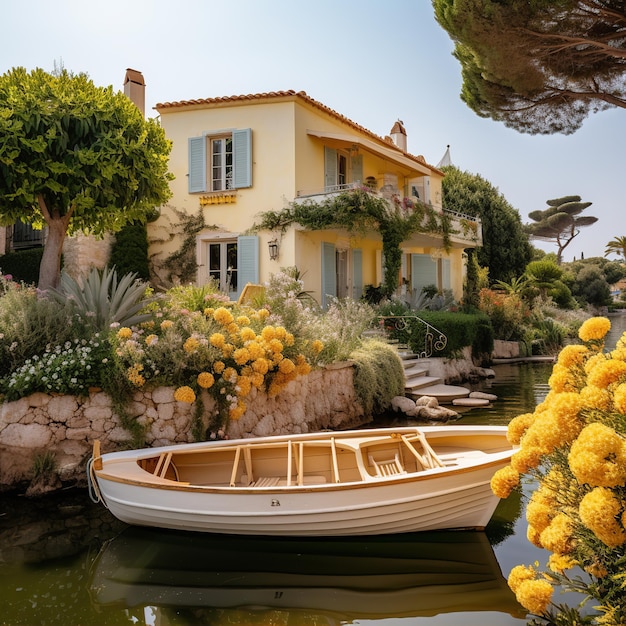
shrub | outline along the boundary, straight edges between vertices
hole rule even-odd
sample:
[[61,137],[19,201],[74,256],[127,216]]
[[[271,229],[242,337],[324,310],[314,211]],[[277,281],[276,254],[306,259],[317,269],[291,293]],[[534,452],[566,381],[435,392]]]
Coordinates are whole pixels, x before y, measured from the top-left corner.
[[[465,347],[471,346],[473,356],[478,360],[484,360],[484,355],[490,355],[493,350],[493,332],[489,318],[482,314],[430,311],[420,311],[418,315],[408,311],[397,305],[388,305],[379,309],[379,313],[389,316],[407,316],[399,325],[392,319],[385,322],[385,328],[390,338],[408,346],[417,354],[429,353],[432,348],[432,356],[457,358]],[[429,331],[433,333],[432,342],[427,343],[427,328],[424,321],[435,329]],[[442,347],[438,347],[439,332],[446,336],[446,344]]]
[[35,248],[8,253],[0,257],[0,268],[3,274],[11,276],[15,281],[32,285],[37,285],[39,277],[39,273],[43,251],[43,248]]
[[498,292],[490,289],[482,288],[479,294],[479,310],[487,315],[491,321],[495,338],[502,340],[520,340],[524,334],[524,326],[529,314],[524,302],[519,295],[514,293],[509,294]]
[[543,319],[538,319],[533,323],[532,330],[535,332],[532,340],[532,354],[557,354],[563,345],[567,332],[566,328],[552,318],[545,318]]
[[30,357],[43,354],[47,347],[73,340],[81,332],[74,324],[69,309],[47,299],[38,297],[35,289],[16,282],[0,278],[0,377],[5,376],[20,366]]
[[35,355],[25,360],[23,364],[15,369],[7,376],[0,380],[0,390],[6,399],[11,401],[38,391],[87,396],[90,387],[98,387],[102,384],[101,375],[110,357],[110,349],[107,342],[102,340],[96,333],[90,340],[82,339],[75,339],[53,347],[49,345],[41,355]]
[[228,296],[220,292],[219,287],[214,281],[201,286],[191,285],[177,286],[168,290],[167,297],[164,304],[167,309],[175,310],[202,311],[208,307],[218,307],[230,302],[230,300]]
[[111,247],[111,251],[109,261],[109,265],[115,268],[120,275],[131,274],[135,274],[140,279],[147,282],[150,278],[149,264],[148,259],[148,241],[146,225],[138,222],[128,224],[115,234],[115,239]]
[[389,408],[392,398],[404,393],[405,376],[403,366],[396,350],[385,342],[374,340],[368,340],[350,354],[350,358],[355,364],[354,385],[356,394],[367,415],[379,414]]
[[181,311],[157,324],[152,322],[141,328],[118,327],[111,339],[114,346],[115,366],[119,376],[131,391],[149,384],[166,384],[178,386],[175,397],[179,401],[192,403],[198,399],[201,390],[207,390],[218,404],[219,414],[210,426],[214,430],[224,427],[229,419],[239,419],[246,409],[245,399],[253,388],[265,389],[270,396],[277,395],[285,385],[298,376],[310,372],[310,362],[322,348],[321,343],[298,339],[284,327],[266,324],[269,313],[266,309],[256,310],[245,308],[208,307],[203,311]]
[[107,268],[100,270],[93,268],[84,280],[78,281],[63,271],[59,288],[49,290],[48,295],[63,306],[70,307],[77,318],[87,329],[99,332],[109,328],[112,323],[116,323],[130,326],[150,319],[151,314],[141,312],[152,300],[146,297],[146,284],[137,280],[135,274],[126,274],[118,281],[117,271]]
[[376,317],[374,309],[366,303],[347,299],[341,300],[334,298],[326,311],[323,315],[308,316],[304,335],[311,340],[319,339],[325,346],[316,359],[318,364],[342,361],[351,358],[352,352],[361,346],[363,332],[372,326]]

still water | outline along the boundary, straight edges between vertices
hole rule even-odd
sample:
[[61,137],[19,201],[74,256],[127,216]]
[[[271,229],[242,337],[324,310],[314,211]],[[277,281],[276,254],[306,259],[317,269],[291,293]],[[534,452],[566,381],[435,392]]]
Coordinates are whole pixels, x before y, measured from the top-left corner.
[[[37,625],[125,625],[184,626],[207,625],[312,626],[348,624],[367,626],[501,626],[526,624],[525,614],[504,581],[512,567],[521,563],[546,562],[548,554],[527,542],[523,497],[516,493],[500,504],[486,532],[421,533],[396,537],[336,539],[269,539],[211,536],[131,528],[115,520],[102,506],[92,504],[85,492],[75,490],[34,502],[17,497],[0,497],[0,626]],[[552,363],[495,365],[496,378],[482,383],[480,388],[499,397],[489,408],[467,411],[461,419],[467,424],[504,424],[520,413],[531,411],[545,396]],[[612,347],[626,326],[625,315],[612,319],[614,329],[606,344]],[[576,599],[565,596],[554,600],[568,602]]]

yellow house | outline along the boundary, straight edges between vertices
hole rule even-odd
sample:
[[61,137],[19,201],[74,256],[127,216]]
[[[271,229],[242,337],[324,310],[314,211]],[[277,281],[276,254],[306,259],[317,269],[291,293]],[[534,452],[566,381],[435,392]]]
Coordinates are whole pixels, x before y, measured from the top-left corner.
[[[398,281],[403,288],[419,292],[426,284],[452,290],[457,300],[462,295],[463,249],[479,246],[483,237],[478,219],[445,212],[442,203],[442,171],[408,152],[406,132],[401,121],[395,123],[388,138],[379,136],[301,92],[285,91],[259,94],[162,103],[155,107],[168,138],[174,142],[169,164],[173,174],[171,206],[190,215],[202,210],[208,228],[196,235],[197,283],[201,285],[213,278],[234,300],[247,282],[262,283],[283,267],[296,266],[303,275],[304,287],[322,304],[326,304],[329,296],[360,298],[366,285],[379,286],[383,280],[382,238],[378,232],[353,232],[335,227],[315,231],[293,223],[284,232],[253,229],[265,211],[280,212],[294,202],[314,203],[359,189],[387,201],[390,211],[409,212],[421,202],[450,225],[446,241],[442,232],[410,233],[402,244],[402,268]],[[174,218],[165,210],[151,229],[167,229]],[[173,252],[182,242],[172,241],[150,251],[161,255]]]

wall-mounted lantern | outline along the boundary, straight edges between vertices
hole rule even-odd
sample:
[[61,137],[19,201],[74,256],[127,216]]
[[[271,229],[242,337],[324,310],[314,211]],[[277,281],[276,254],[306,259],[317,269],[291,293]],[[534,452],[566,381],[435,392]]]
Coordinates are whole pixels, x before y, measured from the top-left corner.
[[274,261],[278,258],[279,252],[279,244],[277,239],[273,239],[268,242],[268,247],[270,260]]

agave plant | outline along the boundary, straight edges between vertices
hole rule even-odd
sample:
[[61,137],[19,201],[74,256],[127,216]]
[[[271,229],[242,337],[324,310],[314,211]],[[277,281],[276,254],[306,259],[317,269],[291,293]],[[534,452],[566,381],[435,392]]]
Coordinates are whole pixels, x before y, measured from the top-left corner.
[[146,284],[137,279],[137,275],[133,273],[124,275],[119,281],[115,269],[105,268],[101,270],[93,268],[85,279],[78,281],[65,272],[62,273],[59,288],[48,290],[48,295],[63,305],[70,304],[74,311],[85,325],[99,332],[109,328],[112,323],[118,323],[123,326],[132,326],[151,319],[151,313],[140,313],[154,298],[146,298]]

